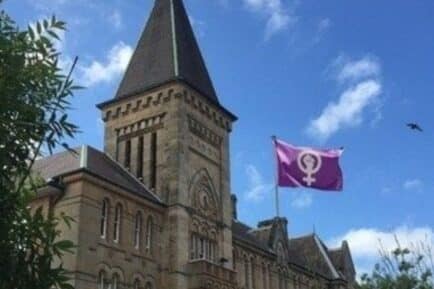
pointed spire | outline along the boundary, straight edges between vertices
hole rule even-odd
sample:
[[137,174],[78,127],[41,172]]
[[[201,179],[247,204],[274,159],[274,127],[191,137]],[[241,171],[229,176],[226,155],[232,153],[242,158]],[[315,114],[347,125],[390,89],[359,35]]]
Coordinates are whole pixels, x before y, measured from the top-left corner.
[[151,14],[117,92],[116,98],[120,98],[130,96],[173,80],[179,80],[184,82],[191,86],[206,97],[215,104],[219,105],[217,96],[198,45],[186,11],[184,6],[182,0],[156,0]]

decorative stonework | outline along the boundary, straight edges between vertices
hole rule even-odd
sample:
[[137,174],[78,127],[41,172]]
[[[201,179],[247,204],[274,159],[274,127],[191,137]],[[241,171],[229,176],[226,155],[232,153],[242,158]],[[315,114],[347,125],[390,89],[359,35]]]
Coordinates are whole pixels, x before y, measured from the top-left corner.
[[196,260],[188,263],[189,270],[191,274],[190,289],[233,289],[237,288],[236,279],[236,272],[221,265],[204,260]]
[[129,101],[121,101],[117,104],[115,103],[108,106],[104,109],[103,107],[104,116],[103,114],[103,121],[109,121],[114,120],[120,117],[120,116],[124,116],[144,110],[152,106],[158,106],[164,104],[168,102],[173,98],[173,94],[174,90],[170,88],[151,94],[141,96],[131,97]]
[[171,87],[154,93],[149,93],[142,96],[129,97],[130,101],[123,100],[118,103],[108,104],[104,107],[102,107],[103,113],[103,121],[105,122],[117,119],[121,116],[124,116],[144,110],[152,106],[156,107],[164,105],[174,99],[180,99],[211,120],[218,126],[230,132],[232,129],[232,123],[229,116],[224,112],[213,104],[204,101],[201,96],[197,96],[189,89],[180,89],[182,88],[175,89]]
[[205,288],[208,289],[235,289],[236,287],[232,284],[228,284],[221,282],[218,281],[214,279],[209,278],[206,282],[205,280]]
[[189,129],[192,133],[208,143],[217,149],[219,149],[221,145],[222,141],[222,137],[217,134],[190,115],[188,115],[188,119]]
[[215,188],[209,175],[206,169],[201,169],[193,176],[190,187],[190,195],[192,198],[192,202],[191,207],[195,210],[201,215],[214,220],[218,220],[219,212],[218,198],[216,193]]
[[218,230],[216,224],[207,221],[203,218],[196,216],[195,215],[192,219],[191,226],[191,232],[207,238],[214,241],[218,241],[217,237],[218,233]]
[[207,116],[208,119],[212,119],[215,124],[225,129],[230,132],[232,129],[232,124],[228,117],[223,115],[219,110],[214,109],[215,106],[202,101],[202,97],[198,97],[191,91],[184,90],[183,97],[184,95],[184,101],[189,104],[196,110]]
[[209,144],[198,137],[194,135],[191,135],[189,140],[189,144],[190,148],[194,153],[199,155],[203,158],[207,160],[212,164],[219,168],[220,164],[220,152],[214,147]]
[[122,127],[116,129],[117,136],[119,141],[123,141],[123,140],[138,136],[148,132],[156,130],[162,128],[164,124],[163,119],[164,121],[165,114],[163,113],[144,119],[143,119],[132,124]]

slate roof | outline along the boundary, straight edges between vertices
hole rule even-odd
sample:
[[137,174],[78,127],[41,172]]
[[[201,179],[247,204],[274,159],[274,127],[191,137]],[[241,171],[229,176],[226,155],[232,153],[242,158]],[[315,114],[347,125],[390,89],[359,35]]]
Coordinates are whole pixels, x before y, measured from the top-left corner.
[[271,236],[273,228],[271,225],[269,226],[267,226],[251,230],[250,232],[255,238],[261,242],[270,246],[269,241],[271,240]]
[[90,173],[104,180],[129,191],[136,195],[147,199],[155,203],[162,204],[159,198],[149,190],[137,179],[114,160],[104,153],[94,148],[87,146],[73,149],[74,153],[66,151],[58,153],[36,161],[33,167],[34,172],[46,180],[62,176],[82,170]]
[[338,270],[341,268],[343,268],[344,262],[343,251],[340,247],[339,249],[335,249],[329,250],[330,259]]
[[344,241],[341,246],[340,248],[337,248],[329,250],[329,252],[330,258],[338,272],[348,280],[353,281],[354,281],[355,275],[355,270],[353,261],[348,246],[348,242]]
[[[316,234],[309,235],[295,238],[288,239],[288,259],[290,263],[306,270],[315,272],[330,280],[345,278],[342,273],[337,270],[337,264],[341,264],[340,261],[338,251],[328,249]],[[272,249],[269,245],[269,239],[271,232],[270,226],[254,229],[234,219],[232,226],[233,237],[250,245],[269,252],[274,253]]]
[[116,94],[116,98],[121,98],[140,93],[146,90],[173,80],[180,80],[185,82],[201,93],[215,104],[219,105],[218,99],[213,85],[202,56],[186,11],[182,0],[156,0],[154,7],[129,64],[123,79]]
[[315,271],[325,277],[330,279],[334,279],[341,278],[334,265],[331,260],[328,248],[324,244],[315,233],[307,236],[289,239],[289,260],[295,264],[309,270]]
[[232,223],[232,229],[233,237],[242,241],[246,242],[251,245],[259,248],[266,251],[271,252],[270,248],[267,246],[267,242],[261,240],[255,236],[252,232],[252,228],[242,223],[237,220],[233,220]]

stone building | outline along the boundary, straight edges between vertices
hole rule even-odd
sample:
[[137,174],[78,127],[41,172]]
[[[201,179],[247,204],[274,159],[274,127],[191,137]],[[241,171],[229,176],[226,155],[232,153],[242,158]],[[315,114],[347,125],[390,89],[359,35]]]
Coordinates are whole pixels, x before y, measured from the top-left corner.
[[229,143],[232,126],[237,118],[220,103],[204,62],[183,4],[181,0],[156,0],[150,17],[114,98],[98,105],[105,123],[104,153],[87,145],[76,149],[76,154],[62,152],[38,161],[35,166],[37,173],[49,181],[32,204],[58,214],[63,212],[76,219],[70,229],[63,228],[63,237],[72,240],[78,247],[74,254],[65,256],[62,261],[72,274],[73,285],[78,289],[98,288],[193,289],[205,288],[216,289],[253,289],[354,288],[355,271],[348,246],[345,241],[340,248],[330,250],[315,234],[297,238],[289,236],[286,218],[276,218],[260,222],[257,228],[248,227],[236,218],[236,197],[231,194]]

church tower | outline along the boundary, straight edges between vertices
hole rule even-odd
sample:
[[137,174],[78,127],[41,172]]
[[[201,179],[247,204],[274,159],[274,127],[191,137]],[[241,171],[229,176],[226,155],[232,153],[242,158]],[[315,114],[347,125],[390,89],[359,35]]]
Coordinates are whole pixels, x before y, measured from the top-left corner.
[[188,277],[195,260],[207,259],[216,264],[220,262],[222,267],[232,268],[232,212],[230,182],[229,147],[229,136],[236,117],[221,105],[203,59],[182,0],[156,0],[149,19],[114,98],[98,105],[102,112],[105,125],[104,151],[156,194],[167,207],[166,223],[161,229],[164,237],[161,244],[162,251],[166,252],[161,268],[166,284],[165,288],[191,288],[191,281]]
[[236,217],[236,196],[231,195],[229,147],[230,135],[236,117],[220,103],[203,59],[182,0],[155,0],[154,7],[114,98],[98,105],[105,123],[104,153],[86,145],[76,149],[76,155],[66,151],[35,161],[34,171],[49,182],[40,189],[31,206],[58,216],[65,214],[76,220],[69,226],[60,224],[61,239],[72,240],[77,246],[75,251],[62,257],[62,264],[70,273],[72,286],[78,289],[98,288],[103,289],[303,289],[311,288],[356,289],[355,270],[348,244],[344,242],[340,248],[330,249],[314,234],[289,239],[286,218],[276,218],[262,221],[255,227],[248,226]]

